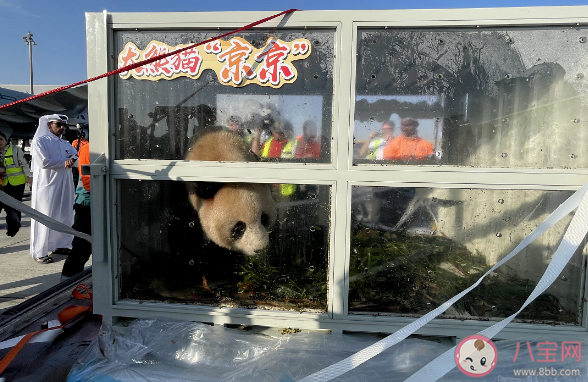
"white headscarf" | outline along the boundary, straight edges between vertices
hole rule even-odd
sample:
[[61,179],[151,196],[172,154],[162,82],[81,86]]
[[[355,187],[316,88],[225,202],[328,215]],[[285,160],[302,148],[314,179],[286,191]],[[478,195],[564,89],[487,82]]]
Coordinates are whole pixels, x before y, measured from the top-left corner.
[[46,115],[39,118],[39,124],[34,136],[33,141],[43,136],[47,135],[52,134],[48,126],[48,122],[55,121],[59,121],[67,123],[68,117],[64,115],[60,114],[53,114],[51,115]]
[[[39,124],[31,143],[33,145],[40,137],[52,134],[48,126],[48,122],[55,121],[67,122],[68,118],[67,116],[59,114],[54,114],[52,115],[46,115],[39,118]],[[35,169],[35,159],[32,155],[31,162],[31,169],[34,173]]]

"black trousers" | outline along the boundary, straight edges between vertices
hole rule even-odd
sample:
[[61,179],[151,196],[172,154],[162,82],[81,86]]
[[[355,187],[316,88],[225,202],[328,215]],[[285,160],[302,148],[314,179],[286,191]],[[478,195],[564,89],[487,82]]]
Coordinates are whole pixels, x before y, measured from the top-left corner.
[[[91,243],[78,237],[74,237],[71,250],[65,261],[62,271],[62,276],[71,277],[82,271],[83,271],[85,263],[89,260],[92,252],[92,248]],[[83,206],[78,204],[74,204],[75,216],[72,228],[83,233],[90,234],[91,236],[91,210],[90,206]]]
[[[19,230],[21,226],[20,222],[21,218],[21,211],[7,206],[1,203],[0,204],[0,213],[4,209],[6,213],[7,236],[14,236]],[[25,184],[15,186],[8,184],[5,186],[3,186],[3,191],[7,194],[20,201],[22,201],[25,185]]]
[[[25,186],[25,184],[14,186],[9,183],[5,186],[3,186],[3,189],[5,193],[22,202]],[[21,211],[18,210],[14,210],[17,216],[19,221],[21,220]],[[2,204],[0,204],[0,211],[4,208],[8,210],[9,207],[5,206]]]

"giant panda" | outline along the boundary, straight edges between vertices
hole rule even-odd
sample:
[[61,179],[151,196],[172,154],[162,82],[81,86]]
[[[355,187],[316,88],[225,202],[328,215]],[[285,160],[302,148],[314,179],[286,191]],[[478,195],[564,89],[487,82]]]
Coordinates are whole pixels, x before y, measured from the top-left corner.
[[[139,287],[152,292],[161,297],[208,304],[218,303],[219,293],[223,296],[236,289],[243,280],[242,271],[251,262],[250,258],[268,250],[270,243],[269,237],[276,223],[277,209],[269,184],[230,182],[199,181],[169,182],[165,184],[166,190],[165,195],[171,195],[161,213],[161,231],[165,233],[167,248],[158,254],[157,261],[142,264],[146,268],[137,273]],[[257,157],[237,134],[218,127],[209,127],[196,137],[192,137],[185,159],[191,161],[242,162],[258,161]]]
[[[270,233],[274,238],[277,234],[276,221],[277,207],[271,193],[270,184],[229,182],[197,181],[164,181],[159,184],[156,192],[152,192],[151,182],[143,182],[137,186],[139,195],[149,195],[149,200],[141,205],[147,211],[159,211],[154,219],[150,214],[140,226],[153,230],[158,229],[162,239],[152,238],[155,248],[144,254],[137,243],[130,247],[122,246],[124,276],[122,280],[123,297],[133,299],[169,299],[208,304],[215,304],[228,295],[232,299],[244,282],[243,271],[248,269],[252,262],[251,256],[266,254],[270,249]],[[252,162],[259,160],[237,134],[217,127],[208,127],[205,131],[192,138],[184,158],[189,161]]]
[[[222,248],[252,256],[261,252],[269,245],[269,234],[276,221],[277,208],[268,184],[254,183],[230,183],[195,181],[186,183],[190,203],[198,215],[201,227],[207,238]],[[207,131],[195,141],[188,150],[185,160],[232,162],[256,162],[258,158],[237,134],[220,129]]]

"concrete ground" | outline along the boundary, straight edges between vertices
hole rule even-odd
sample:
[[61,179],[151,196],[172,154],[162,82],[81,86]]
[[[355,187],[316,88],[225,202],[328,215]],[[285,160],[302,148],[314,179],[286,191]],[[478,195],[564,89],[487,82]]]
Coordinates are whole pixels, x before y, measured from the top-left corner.
[[[0,314],[14,306],[39,293],[59,283],[61,272],[66,256],[58,255],[54,256],[54,262],[50,264],[42,264],[35,262],[29,254],[30,236],[30,217],[24,214],[22,216],[22,226],[18,233],[13,237],[6,236],[5,212],[0,213]],[[24,200],[25,204],[30,205],[30,198],[25,196]],[[91,265],[91,259],[86,265]],[[29,194],[27,188],[25,195]]]

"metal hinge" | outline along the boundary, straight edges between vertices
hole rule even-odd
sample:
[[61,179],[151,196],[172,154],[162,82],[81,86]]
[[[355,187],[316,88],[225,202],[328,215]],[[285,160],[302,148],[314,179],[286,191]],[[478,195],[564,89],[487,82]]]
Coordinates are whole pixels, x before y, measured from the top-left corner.
[[108,167],[106,164],[106,158],[103,152],[95,161],[90,164],[80,166],[82,170],[82,175],[91,175],[96,176],[105,175],[108,171]]

